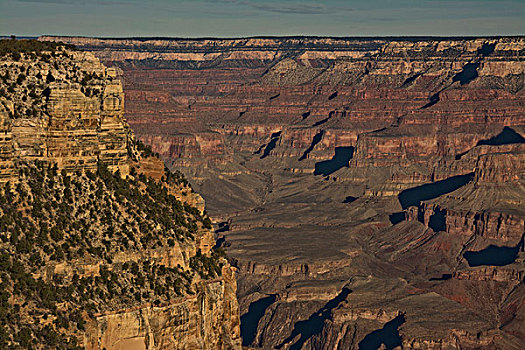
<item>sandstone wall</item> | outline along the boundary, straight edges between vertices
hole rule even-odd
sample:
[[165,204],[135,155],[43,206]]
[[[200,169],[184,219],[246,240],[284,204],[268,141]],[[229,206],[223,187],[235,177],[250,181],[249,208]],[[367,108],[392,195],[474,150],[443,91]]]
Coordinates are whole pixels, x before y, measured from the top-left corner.
[[[29,163],[42,162],[51,165],[55,164],[68,173],[88,171],[96,172],[99,161],[105,164],[110,172],[119,171],[122,176],[130,175],[130,166],[139,174],[149,176],[159,181],[166,176],[164,163],[156,157],[138,156],[134,136],[124,117],[124,96],[121,82],[117,80],[115,70],[104,66],[92,54],[62,50],[36,57],[25,54],[15,62],[7,56],[0,58],[2,73],[15,78],[7,81],[8,95],[0,100],[0,182],[17,181],[19,172]],[[127,263],[152,263],[158,266],[180,269],[191,276],[191,291],[183,292],[183,296],[160,305],[151,303],[132,305],[125,309],[102,312],[90,317],[84,310],[80,310],[87,323],[82,344],[86,349],[124,350],[185,349],[240,349],[239,314],[233,268],[223,258],[222,276],[211,280],[199,277],[189,261],[198,253],[209,256],[215,243],[211,230],[200,226],[192,240],[180,240],[164,247],[131,253],[127,251],[115,254],[109,262],[109,269]],[[33,276],[49,282],[55,278],[70,279],[74,276],[100,278],[101,265],[108,263],[90,255],[81,259],[57,263],[50,260],[44,269]],[[204,201],[183,180],[176,185],[168,185],[167,191],[185,205],[195,208],[204,217]],[[23,74],[23,82],[14,87],[14,79]]]
[[89,323],[84,341],[86,349],[91,350],[99,349],[128,350],[185,349],[191,350],[240,349],[238,306],[236,298],[236,283],[231,268],[226,266],[223,270],[223,279],[215,281],[205,281],[201,282],[195,295],[181,298],[165,306],[141,305],[129,310],[96,315],[94,320]]
[[[3,135],[0,141],[2,145],[2,157],[0,167],[0,180],[7,181],[17,170],[20,161],[41,161],[51,164],[57,164],[59,168],[67,171],[84,170],[96,170],[97,161],[101,161],[113,171],[119,170],[123,176],[129,174],[129,163],[127,150],[130,139],[130,129],[124,118],[124,96],[120,80],[112,80],[115,76],[113,69],[104,67],[93,55],[74,52],[70,61],[71,69],[81,71],[85,74],[99,74],[101,80],[96,87],[101,92],[94,96],[88,96],[80,90],[83,86],[64,77],[60,79],[58,70],[48,70],[57,76],[56,80],[45,85],[41,96],[33,97],[41,106],[42,113],[37,117],[25,114],[14,117],[7,108],[23,96],[7,96],[0,105],[0,111]],[[26,57],[27,67],[31,65],[30,59]],[[7,66],[14,62],[6,61]],[[32,75],[25,80],[31,80]]]

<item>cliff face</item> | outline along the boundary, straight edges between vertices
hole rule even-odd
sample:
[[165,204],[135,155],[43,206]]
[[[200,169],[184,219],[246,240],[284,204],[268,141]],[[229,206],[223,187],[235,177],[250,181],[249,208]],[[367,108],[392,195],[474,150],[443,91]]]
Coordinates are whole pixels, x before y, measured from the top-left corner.
[[1,269],[0,348],[11,346],[63,349],[240,349],[239,314],[233,269],[219,252],[213,249],[215,243],[202,198],[194,192],[181,174],[170,172],[148,147],[137,141],[123,116],[124,94],[114,69],[104,67],[93,55],[56,45],[31,41],[1,42],[12,50],[0,58],[0,124],[1,130],[0,185],[0,251]]
[[92,52],[119,72],[126,92],[127,117],[137,136],[153,147],[172,167],[183,171],[206,200],[208,212],[221,222],[218,231],[239,270],[238,281],[244,343],[253,347],[322,349],[359,347],[360,342],[381,345],[381,334],[398,331],[403,348],[490,348],[519,349],[525,345],[524,320],[523,257],[525,159],[524,146],[525,42],[523,37],[464,39],[397,39],[263,38],[220,40],[110,40],[83,38],[49,38],[74,43]]
[[231,155],[230,144],[236,150],[256,150],[277,131],[281,131],[281,139],[271,153],[288,157],[300,157],[318,131],[324,130],[323,140],[316,145],[309,157],[326,158],[338,146],[356,146],[355,161],[359,167],[386,166],[405,158],[404,167],[417,161],[434,171],[420,174],[421,180],[432,180],[432,174],[441,171],[433,162],[426,159],[429,154],[443,158],[455,157],[469,150],[480,141],[496,135],[505,126],[522,125],[523,73],[522,57],[525,43],[522,38],[459,40],[404,41],[294,38],[227,40],[105,40],[85,38],[54,38],[77,44],[91,51],[107,63],[117,65],[124,70],[124,80],[128,94],[128,119],[140,137],[147,137],[154,148],[177,165],[229,162]]
[[84,343],[86,349],[196,349],[233,349],[240,348],[239,334],[238,307],[236,297],[236,282],[230,267],[222,269],[222,279],[198,284],[194,295],[160,306],[148,305],[110,312],[95,315],[86,328]]
[[78,170],[95,170],[98,159],[115,171],[119,169],[123,176],[129,174],[129,165],[127,151],[129,128],[123,117],[124,103],[121,83],[116,78],[115,71],[104,67],[92,54],[74,51],[64,51],[51,58],[25,55],[17,60],[4,57],[0,74],[4,77],[3,90],[0,105],[3,135],[2,148],[6,150],[2,160],[0,177],[4,182],[17,173],[17,165],[21,160],[42,161],[51,164],[55,163],[60,167],[69,171]]

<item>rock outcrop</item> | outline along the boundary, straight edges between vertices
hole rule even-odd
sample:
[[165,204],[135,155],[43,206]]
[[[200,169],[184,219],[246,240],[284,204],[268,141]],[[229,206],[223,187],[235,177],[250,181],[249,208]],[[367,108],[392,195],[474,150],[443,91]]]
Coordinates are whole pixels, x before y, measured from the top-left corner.
[[5,163],[1,165],[0,179],[7,181],[16,171],[16,164],[23,160],[37,160],[56,165],[68,171],[81,170],[95,170],[98,160],[102,161],[114,171],[118,169],[124,177],[129,173],[127,145],[130,131],[124,117],[124,100],[121,83],[116,78],[114,69],[106,68],[92,54],[74,51],[62,51],[55,57],[24,55],[16,61],[8,58],[3,59],[0,74],[11,77],[4,79],[4,88],[8,90],[0,105],[4,132],[3,147],[11,149],[5,156]]
[[66,349],[145,349],[240,349],[239,316],[234,271],[220,251],[214,250],[215,242],[202,197],[195,193],[181,173],[169,171],[147,146],[136,140],[124,117],[124,94],[114,69],[105,67],[91,54],[53,43],[21,40],[0,42],[10,50],[0,58],[0,182],[0,212],[1,308],[0,347]]

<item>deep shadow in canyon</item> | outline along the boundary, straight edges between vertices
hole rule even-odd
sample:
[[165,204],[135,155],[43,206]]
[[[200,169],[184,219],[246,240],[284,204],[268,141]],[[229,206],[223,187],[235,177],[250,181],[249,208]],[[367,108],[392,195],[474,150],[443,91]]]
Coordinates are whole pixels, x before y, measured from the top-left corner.
[[267,308],[276,301],[276,295],[270,295],[260,299],[251,303],[249,309],[247,313],[240,317],[241,322],[240,329],[241,327],[242,346],[249,346],[254,340],[257,332],[257,328],[260,320],[264,315]]
[[291,350],[300,350],[308,339],[317,334],[321,333],[324,325],[324,321],[330,318],[332,310],[345,300],[351,291],[347,288],[343,288],[337,297],[331,300],[321,309],[310,316],[308,320],[300,321],[295,324],[292,332],[289,337],[285,339],[283,343],[275,347],[276,349],[280,349],[299,335],[301,335],[299,339],[288,348]]
[[327,176],[344,167],[349,167],[349,161],[353,158],[354,147],[335,147],[335,154],[331,159],[326,161],[318,162],[315,165],[314,175],[320,175]]
[[472,63],[468,63],[463,67],[462,71],[453,77],[453,82],[459,81],[461,85],[463,85],[467,84],[479,76],[478,73],[478,69],[480,66],[480,62],[474,62]]
[[402,345],[402,341],[398,328],[400,326],[405,322],[405,316],[402,314],[392,320],[388,322],[384,325],[382,329],[379,329],[367,335],[358,345],[360,350],[376,350],[380,348],[383,343],[387,350],[390,350]]
[[357,197],[352,196],[348,196],[341,202],[346,204],[348,203],[351,203],[358,199]]
[[470,174],[456,176],[443,180],[409,189],[402,191],[398,196],[399,201],[403,209],[406,209],[411,206],[418,206],[422,200],[423,201],[433,199],[456,190],[465,185],[473,179],[474,173],[468,173]]
[[425,109],[430,107],[436,104],[440,101],[440,92],[438,92],[429,97],[429,102],[422,107],[421,108],[421,109]]
[[433,277],[428,280],[430,281],[446,281],[451,279],[452,278],[452,274],[442,274],[442,276],[440,277]]
[[500,146],[498,145],[516,144],[525,143],[525,138],[516,132],[516,131],[509,127],[505,126],[501,132],[497,135],[487,140],[482,140],[477,143],[478,146],[483,145]]
[[313,138],[310,146],[305,150],[303,154],[299,159],[299,161],[305,160],[307,158],[309,154],[314,148],[322,139],[324,134],[324,130],[320,130]]
[[484,249],[479,251],[469,251],[465,252],[463,256],[467,260],[470,267],[483,266],[503,266],[508,265],[514,263],[523,245],[523,236],[521,240],[515,247],[501,246],[491,245]]
[[389,220],[392,225],[395,225],[406,220],[406,213],[404,212],[397,212],[389,215]]
[[438,208],[436,208],[434,212],[431,216],[429,220],[428,226],[435,232],[444,231],[446,230],[446,210]]
[[281,134],[281,131],[274,133],[271,135],[271,139],[270,141],[265,148],[262,155],[261,155],[260,159],[263,159],[267,157],[270,153],[276,146]]

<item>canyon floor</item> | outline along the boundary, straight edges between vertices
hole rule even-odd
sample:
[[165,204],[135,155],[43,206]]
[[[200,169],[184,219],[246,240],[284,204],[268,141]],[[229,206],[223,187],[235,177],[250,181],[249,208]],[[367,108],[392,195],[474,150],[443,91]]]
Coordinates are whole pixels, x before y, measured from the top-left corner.
[[[261,160],[259,154],[236,155],[237,163],[208,168],[195,175],[196,191],[205,195],[210,215],[218,220],[217,234],[220,244],[225,247],[239,269],[238,292],[242,316],[258,326],[247,324],[243,329],[245,343],[264,348],[329,348],[328,343],[338,349],[359,345],[367,335],[402,315],[406,321],[399,326],[402,337],[414,341],[407,346],[425,348],[448,341],[465,336],[460,330],[467,330],[476,345],[478,336],[492,338],[491,330],[498,328],[504,310],[508,310],[510,301],[523,293],[523,285],[518,276],[494,278],[494,271],[487,267],[470,267],[463,254],[487,243],[467,234],[459,236],[433,229],[418,221],[395,221],[403,209],[398,196],[376,197],[365,196],[363,187],[344,179],[348,168],[343,167],[329,176],[315,175],[308,171],[296,171],[304,165],[297,160],[278,160],[268,157]],[[510,264],[498,271],[523,274],[522,257],[520,262]],[[257,304],[269,296],[277,296],[257,318]],[[523,320],[513,318],[518,330]],[[429,194],[421,190],[422,197]],[[519,245],[519,240],[511,245]]]
[[522,37],[465,39],[379,39],[265,38],[220,40],[108,40],[84,38],[55,38],[84,48],[119,70],[126,94],[126,117],[137,135],[163,157],[169,167],[183,171],[206,201],[206,210],[215,221],[218,244],[224,247],[238,271],[237,278],[243,345],[262,349],[376,349],[381,346],[420,349],[522,349],[525,345],[525,272],[523,240],[525,229],[525,64],[525,42]]

